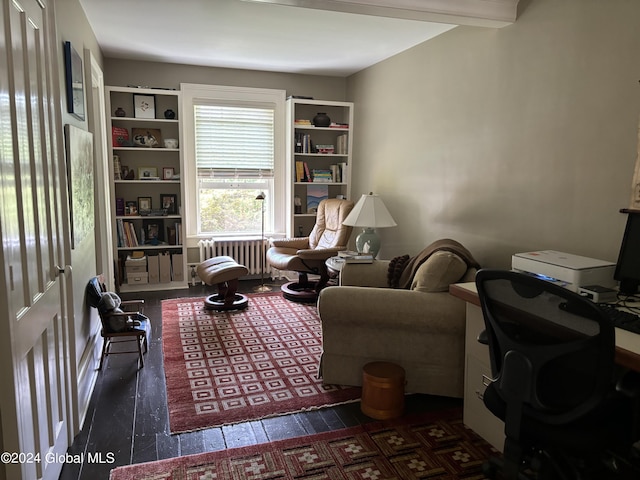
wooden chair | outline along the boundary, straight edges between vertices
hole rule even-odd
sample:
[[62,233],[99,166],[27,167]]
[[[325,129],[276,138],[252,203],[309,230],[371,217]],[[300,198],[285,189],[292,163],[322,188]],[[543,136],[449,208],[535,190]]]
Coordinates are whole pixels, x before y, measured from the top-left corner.
[[[90,306],[97,309],[102,323],[101,335],[103,339],[103,344],[98,371],[102,368],[105,358],[111,354],[138,353],[138,368],[144,367],[144,355],[148,350],[150,327],[149,319],[143,315],[144,300],[136,300],[122,301],[114,292],[107,292],[101,276],[91,278],[86,288],[86,300]],[[117,348],[112,351],[112,345],[127,342],[135,342],[137,349],[121,350]]]

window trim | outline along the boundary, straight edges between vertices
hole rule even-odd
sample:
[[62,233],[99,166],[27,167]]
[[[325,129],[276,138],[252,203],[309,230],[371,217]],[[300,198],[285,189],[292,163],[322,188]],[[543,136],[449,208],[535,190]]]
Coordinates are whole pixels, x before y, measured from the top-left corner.
[[193,108],[195,103],[210,102],[220,102],[250,105],[262,105],[268,104],[274,106],[274,179],[273,218],[274,232],[264,232],[269,235],[285,232],[288,219],[286,213],[287,209],[286,194],[287,182],[285,152],[285,120],[286,90],[195,84],[182,83],[181,87],[182,95],[181,121],[183,144],[183,162],[182,169],[185,207],[183,211],[183,222],[187,243],[191,239],[194,245],[200,238],[210,238],[211,235],[197,235],[197,217],[188,213],[196,211],[198,186],[195,159],[195,129]]

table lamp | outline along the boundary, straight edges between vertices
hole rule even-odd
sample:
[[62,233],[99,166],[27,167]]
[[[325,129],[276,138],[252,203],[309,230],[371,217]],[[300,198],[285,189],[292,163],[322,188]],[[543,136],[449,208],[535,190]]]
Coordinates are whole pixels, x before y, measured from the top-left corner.
[[347,217],[343,222],[344,225],[363,228],[363,232],[356,237],[356,248],[359,253],[369,253],[375,258],[379,252],[380,246],[380,240],[374,229],[381,228],[392,227],[397,225],[388,211],[379,195],[371,193],[363,194]]

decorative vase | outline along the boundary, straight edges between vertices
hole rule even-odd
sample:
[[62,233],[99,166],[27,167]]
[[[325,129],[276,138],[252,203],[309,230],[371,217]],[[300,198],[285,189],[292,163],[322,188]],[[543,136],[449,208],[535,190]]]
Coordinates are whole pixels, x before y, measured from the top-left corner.
[[118,107],[115,111],[115,116],[118,117],[124,117],[126,116],[126,112],[125,111],[122,107]]
[[323,112],[320,112],[316,114],[312,120],[313,125],[317,127],[329,127],[331,123],[331,119],[330,118],[327,114]]
[[175,119],[176,114],[175,113],[172,109],[166,109],[164,113],[165,119]]

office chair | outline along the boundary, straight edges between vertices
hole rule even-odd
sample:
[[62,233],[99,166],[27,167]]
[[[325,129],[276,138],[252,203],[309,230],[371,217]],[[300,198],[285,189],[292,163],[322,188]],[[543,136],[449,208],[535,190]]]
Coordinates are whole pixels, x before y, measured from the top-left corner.
[[572,480],[585,478],[596,479],[617,478],[616,461],[610,461],[608,470],[605,461],[611,451],[629,452],[632,442],[633,405],[630,398],[617,392],[614,379],[615,332],[613,326],[596,304],[567,289],[529,275],[504,270],[480,270],[475,278],[486,328],[483,334],[489,346],[492,379],[483,396],[484,403],[491,412],[505,422],[505,441],[502,459],[490,459],[485,466],[485,474],[491,478],[500,473],[505,480],[537,478]]
[[[281,287],[284,297],[290,300],[306,302],[315,301],[320,290],[325,287],[329,279],[329,274],[325,263],[328,258],[335,256],[338,252],[347,248],[347,244],[352,231],[352,227],[343,225],[344,220],[353,208],[353,201],[338,199],[325,199],[319,203],[314,227],[308,237],[302,237],[272,240],[266,256],[268,263],[277,269],[298,272],[298,281],[286,283]],[[308,274],[315,274],[320,276],[319,280],[315,282],[309,281]]]
[[[115,354],[138,353],[138,368],[144,367],[144,355],[148,350],[150,331],[150,320],[142,313],[144,306],[144,300],[136,300],[122,301],[118,295],[112,292],[108,292],[100,276],[96,276],[89,281],[86,287],[86,301],[89,306],[97,309],[102,324],[101,333],[103,344],[98,370],[102,369],[104,361],[108,355]],[[136,350],[121,350],[120,348],[112,349],[115,344],[120,344],[126,342],[136,342]]]

